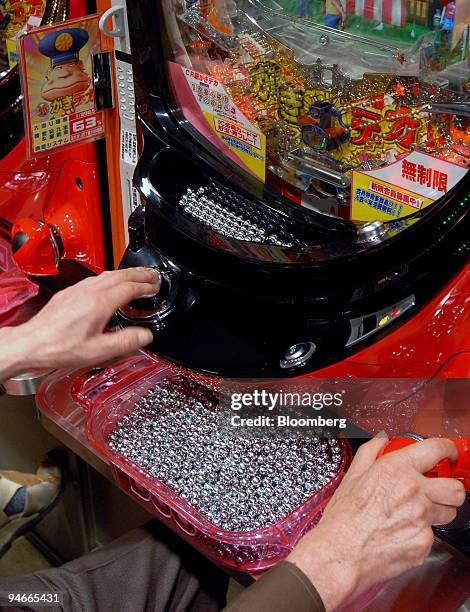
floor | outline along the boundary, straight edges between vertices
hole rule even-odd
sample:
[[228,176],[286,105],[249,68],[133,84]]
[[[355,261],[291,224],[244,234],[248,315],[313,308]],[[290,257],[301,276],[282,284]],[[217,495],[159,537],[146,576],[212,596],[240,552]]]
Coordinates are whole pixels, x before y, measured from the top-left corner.
[[[34,473],[39,462],[51,448],[55,448],[56,442],[41,427],[35,415],[35,407],[34,400],[30,397],[24,397],[12,398],[0,393],[0,468]],[[0,560],[0,576],[14,576],[50,567],[50,563],[24,536],[14,542],[12,547]]]
[[0,576],[14,576],[28,573],[52,567],[49,562],[24,536],[15,541],[11,548],[0,560]]

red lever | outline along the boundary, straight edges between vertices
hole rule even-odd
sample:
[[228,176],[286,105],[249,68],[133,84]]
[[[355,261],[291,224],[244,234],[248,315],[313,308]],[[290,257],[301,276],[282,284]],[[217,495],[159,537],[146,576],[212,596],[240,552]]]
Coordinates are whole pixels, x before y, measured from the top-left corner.
[[[470,494],[470,439],[466,438],[451,438],[451,441],[456,445],[458,452],[458,456],[456,460],[452,461],[445,459],[441,461],[431,470],[424,475],[428,477],[447,477],[459,479],[463,482],[466,491]],[[421,441],[413,436],[394,437],[389,441],[378,454],[378,458],[389,453]]]
[[12,244],[13,258],[15,262],[25,273],[39,276],[57,274],[60,255],[60,249],[53,232],[51,226],[41,221],[37,221],[29,218],[24,218],[16,221],[12,229]]

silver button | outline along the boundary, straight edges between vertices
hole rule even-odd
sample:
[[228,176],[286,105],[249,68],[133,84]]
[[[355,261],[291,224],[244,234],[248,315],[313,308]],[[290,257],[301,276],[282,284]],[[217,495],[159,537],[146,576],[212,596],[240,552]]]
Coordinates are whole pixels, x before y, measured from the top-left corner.
[[287,369],[295,367],[300,367],[306,364],[308,360],[316,351],[316,345],[310,341],[294,344],[287,350],[284,356],[280,361],[280,368]]
[[382,221],[378,220],[366,224],[358,229],[358,234],[359,242],[380,242],[387,237],[387,233],[384,225]]

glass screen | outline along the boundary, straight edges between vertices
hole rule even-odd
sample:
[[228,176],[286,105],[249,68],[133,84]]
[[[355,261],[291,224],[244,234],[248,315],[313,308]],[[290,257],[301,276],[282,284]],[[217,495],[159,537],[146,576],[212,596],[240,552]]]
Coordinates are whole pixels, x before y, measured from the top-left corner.
[[427,2],[415,0],[189,0],[163,0],[165,23],[170,44],[168,67],[174,98],[185,117],[200,136],[201,143],[209,142],[231,161],[295,203],[325,215],[343,218],[358,224],[402,219],[425,209],[456,185],[466,174],[470,159],[470,107],[467,101],[470,79],[468,64],[470,37],[470,0]]

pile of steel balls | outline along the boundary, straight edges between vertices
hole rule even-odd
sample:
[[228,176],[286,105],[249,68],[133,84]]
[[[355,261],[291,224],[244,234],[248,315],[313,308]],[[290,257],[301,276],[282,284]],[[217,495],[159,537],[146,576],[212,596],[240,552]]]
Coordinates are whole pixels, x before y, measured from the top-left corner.
[[178,204],[185,212],[202,224],[210,227],[220,234],[241,240],[290,247],[304,248],[306,244],[295,236],[290,225],[286,222],[282,216],[274,211],[257,208],[245,198],[221,186],[212,183],[194,190],[188,187],[185,194],[180,198]]
[[179,378],[163,380],[135,405],[130,413],[119,420],[109,437],[110,448],[133,462],[170,487],[218,527],[233,531],[248,531],[270,525],[283,518],[314,494],[338,473],[342,460],[342,448],[337,440],[247,437],[230,436],[221,429],[216,398],[212,391],[191,380]]

